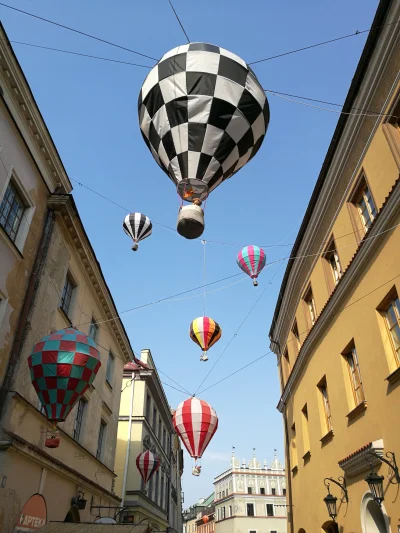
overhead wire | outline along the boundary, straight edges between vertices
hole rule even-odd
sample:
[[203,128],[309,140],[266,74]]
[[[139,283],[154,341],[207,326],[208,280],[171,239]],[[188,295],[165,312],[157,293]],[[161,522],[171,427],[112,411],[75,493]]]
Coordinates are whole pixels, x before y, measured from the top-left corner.
[[191,42],[180,19],[171,1],[172,0],[168,0],[168,1],[181,28],[189,44]]
[[376,26],[372,26],[368,29],[359,31],[359,30],[349,34],[328,40],[317,43],[296,49],[258,60],[248,63],[248,65],[252,65],[268,61],[297,53],[303,51],[318,47],[352,37],[356,36],[383,28],[383,27],[398,24],[400,21],[395,21],[393,22],[384,24]]
[[67,30],[84,36],[92,39],[109,45],[149,59],[156,61],[159,61],[153,57],[129,48],[107,40],[93,35],[88,33],[57,22],[40,16],[13,6],[0,2],[0,6],[2,6],[6,8],[20,13],[42,21],[62,28]]
[[66,54],[79,56],[87,58],[126,65],[140,67],[150,69],[154,67],[150,66],[144,65],[125,61],[109,58],[82,53],[61,49],[30,43],[19,41],[14,40],[10,40],[11,43],[17,44],[29,47],[37,48],[52,51]]
[[[230,374],[207,387],[199,391],[198,394],[201,394],[206,391],[214,387],[247,368],[260,360],[273,353],[273,351],[270,351],[243,366]],[[388,284],[392,282],[400,276],[400,273],[394,277],[362,296],[351,302],[331,315],[334,316],[362,300],[377,290]],[[310,329],[305,330],[298,335],[301,335],[313,328],[308,328]],[[294,338],[289,340],[293,340]]]

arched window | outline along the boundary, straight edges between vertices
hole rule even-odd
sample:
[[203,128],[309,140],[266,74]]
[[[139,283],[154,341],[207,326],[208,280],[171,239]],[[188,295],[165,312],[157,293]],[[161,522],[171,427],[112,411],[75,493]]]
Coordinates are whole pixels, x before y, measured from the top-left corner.
[[361,504],[361,515],[362,533],[389,533],[389,521],[384,506],[380,507],[373,498],[371,493],[366,493],[363,498]]

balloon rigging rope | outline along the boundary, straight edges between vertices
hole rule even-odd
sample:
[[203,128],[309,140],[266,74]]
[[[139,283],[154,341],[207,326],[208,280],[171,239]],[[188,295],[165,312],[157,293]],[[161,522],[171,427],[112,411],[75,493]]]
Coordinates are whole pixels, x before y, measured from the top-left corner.
[[204,305],[203,311],[203,315],[205,318],[206,314],[206,241],[202,240],[203,247],[204,261],[204,279],[203,281],[204,293],[203,297],[204,297],[203,307]]

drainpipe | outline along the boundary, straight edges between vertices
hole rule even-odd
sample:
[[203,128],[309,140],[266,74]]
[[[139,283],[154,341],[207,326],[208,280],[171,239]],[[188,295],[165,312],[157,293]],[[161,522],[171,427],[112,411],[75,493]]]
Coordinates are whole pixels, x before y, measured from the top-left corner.
[[1,421],[5,408],[7,395],[11,388],[14,378],[15,371],[18,364],[31,323],[34,306],[42,275],[48,254],[49,246],[55,223],[55,214],[53,210],[48,209],[38,249],[26,292],[15,335],[7,367],[6,374],[0,392],[0,419]]
[[132,418],[133,408],[134,386],[134,382],[135,384],[134,378],[135,374],[132,371],[131,382],[130,405],[129,418],[127,440],[127,444],[125,460],[123,479],[122,492],[122,496],[121,507],[124,507],[125,499],[125,493],[126,489],[127,477],[129,463],[130,447],[131,440]]

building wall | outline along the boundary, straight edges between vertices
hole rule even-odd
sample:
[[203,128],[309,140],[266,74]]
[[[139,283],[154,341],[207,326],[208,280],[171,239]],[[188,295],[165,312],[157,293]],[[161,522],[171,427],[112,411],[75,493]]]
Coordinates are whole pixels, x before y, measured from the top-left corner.
[[[303,233],[295,255],[308,257],[293,261],[278,314],[271,330],[272,345],[279,357],[283,390],[279,408],[284,415],[288,438],[286,452],[291,471],[294,532],[327,528],[330,521],[323,499],[327,493],[323,478],[345,476],[349,493],[349,504],[340,504],[337,519],[340,531],[390,531],[386,529],[366,529],[366,503],[371,497],[365,478],[369,471],[363,452],[382,445],[383,453],[390,451],[400,454],[398,435],[397,408],[400,398],[399,380],[400,373],[381,306],[388,294],[400,293],[399,269],[400,219],[400,185],[399,178],[400,158],[396,146],[400,146],[400,129],[391,123],[399,113],[400,83],[397,75],[400,68],[400,33],[398,27],[383,31],[368,62],[368,66],[353,107],[382,110],[384,117],[349,118],[338,144],[308,224]],[[353,205],[353,194],[362,174],[366,179],[378,214],[367,233],[362,228],[360,215]],[[356,349],[365,401],[355,398],[348,364],[344,355],[352,342]],[[385,500],[382,508],[393,531],[398,525],[398,500],[395,486],[384,480]],[[332,274],[322,253],[333,233],[343,273],[337,287],[333,282]],[[314,296],[317,315],[316,323],[311,326],[303,295],[310,282]],[[328,426],[320,384],[326,379],[332,427]],[[396,20],[400,14],[398,3],[392,2],[386,21]],[[387,477],[388,469],[377,461],[374,470]],[[295,318],[300,335],[300,346],[291,330]],[[340,489],[331,483],[331,492],[340,499]],[[350,463],[359,460],[358,471],[349,467]],[[284,355],[287,349],[289,365]],[[303,413],[307,405],[307,418]]]

